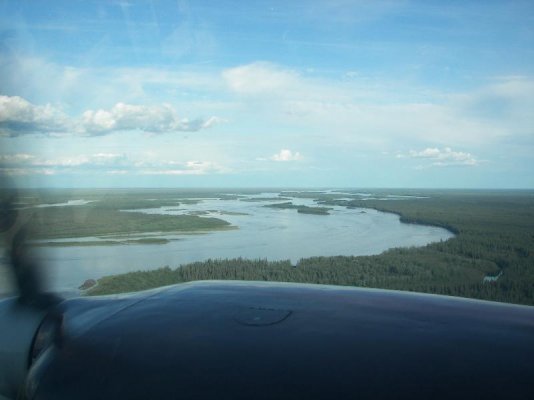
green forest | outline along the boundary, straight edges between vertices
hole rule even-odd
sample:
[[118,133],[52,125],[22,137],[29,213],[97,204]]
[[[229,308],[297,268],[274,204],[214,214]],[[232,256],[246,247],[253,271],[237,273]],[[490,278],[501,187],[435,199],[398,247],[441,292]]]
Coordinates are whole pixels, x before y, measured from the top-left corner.
[[[296,282],[355,286],[404,290],[484,299],[505,302],[534,305],[534,194],[529,191],[419,191],[415,190],[395,191],[400,196],[416,196],[393,201],[385,195],[393,191],[374,191],[375,196],[363,198],[356,192],[352,195],[315,192],[282,192],[283,196],[314,198],[320,207],[341,206],[352,208],[369,208],[398,214],[402,222],[440,226],[456,234],[452,239],[417,248],[395,248],[375,256],[335,257],[317,257],[302,259],[294,266],[288,261],[277,261],[237,259],[210,260],[185,265],[175,268],[165,267],[158,270],[137,272],[101,278],[95,287],[86,293],[93,295],[133,291],[195,280],[250,280]],[[497,276],[497,280],[489,281],[483,278]]]

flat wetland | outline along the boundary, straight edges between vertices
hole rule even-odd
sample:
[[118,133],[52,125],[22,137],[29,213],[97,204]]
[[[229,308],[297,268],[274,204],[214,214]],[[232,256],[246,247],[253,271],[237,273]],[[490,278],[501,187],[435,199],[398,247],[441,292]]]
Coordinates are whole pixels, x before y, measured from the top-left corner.
[[236,279],[284,281],[374,287],[444,294],[534,305],[534,191],[495,191],[388,189],[291,190],[267,189],[247,190],[235,189],[187,190],[181,189],[103,190],[22,190],[18,208],[32,220],[31,240],[35,247],[35,259],[49,267],[49,278],[57,289],[72,290],[88,278],[98,279],[98,284],[88,294],[102,294],[136,290],[199,279]]

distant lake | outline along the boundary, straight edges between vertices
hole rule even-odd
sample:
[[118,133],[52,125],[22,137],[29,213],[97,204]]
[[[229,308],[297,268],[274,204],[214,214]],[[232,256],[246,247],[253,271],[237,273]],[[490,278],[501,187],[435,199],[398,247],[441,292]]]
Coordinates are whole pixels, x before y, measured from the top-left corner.
[[[159,234],[154,237],[171,239],[170,243],[100,246],[43,247],[36,250],[36,259],[46,266],[50,285],[54,290],[65,291],[74,290],[87,279],[139,270],[156,269],[167,265],[174,268],[182,264],[216,258],[244,258],[276,260],[290,260],[294,265],[299,259],[315,256],[333,256],[338,255],[353,256],[378,254],[390,248],[419,246],[453,237],[452,233],[442,228],[401,223],[398,216],[369,209],[350,209],[334,206],[329,215],[302,214],[293,209],[278,209],[263,207],[276,201],[251,201],[208,199],[202,199],[196,204],[181,204],[177,207],[164,207],[123,212],[138,212],[176,215],[196,212],[226,220],[239,229],[187,235],[171,235]],[[291,198],[294,205],[318,206],[312,199]],[[278,193],[263,193],[246,198],[278,196]],[[92,241],[96,238],[83,238]]]

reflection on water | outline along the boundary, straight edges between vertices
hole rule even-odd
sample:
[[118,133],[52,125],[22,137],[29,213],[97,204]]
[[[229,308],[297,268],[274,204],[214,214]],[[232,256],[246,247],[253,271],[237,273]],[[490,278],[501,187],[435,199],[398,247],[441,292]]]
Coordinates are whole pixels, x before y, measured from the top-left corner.
[[[45,247],[39,249],[36,256],[47,267],[50,284],[57,290],[71,290],[77,287],[86,279],[144,269],[154,269],[167,265],[175,268],[181,264],[213,258],[264,258],[270,260],[291,260],[294,264],[301,258],[316,256],[355,255],[365,255],[378,254],[392,247],[422,246],[431,242],[449,239],[454,235],[442,228],[400,223],[398,216],[367,209],[347,209],[343,207],[333,207],[330,215],[312,215],[298,213],[294,210],[265,208],[269,201],[250,202],[234,200],[205,199],[196,204],[183,204],[179,207],[138,210],[134,212],[158,213],[174,215],[195,212],[207,212],[207,216],[216,216],[226,220],[240,229],[190,235],[157,235],[172,240],[166,244],[149,244],[106,246]],[[293,199],[294,204],[312,206],[316,204],[310,199]],[[279,194],[261,193],[261,198]]]

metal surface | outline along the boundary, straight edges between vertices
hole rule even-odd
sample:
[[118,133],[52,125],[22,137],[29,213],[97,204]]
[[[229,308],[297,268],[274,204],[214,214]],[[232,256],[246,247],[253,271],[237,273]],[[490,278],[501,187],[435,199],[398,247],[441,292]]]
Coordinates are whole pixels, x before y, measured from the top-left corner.
[[36,309],[25,307],[20,304],[18,299],[12,298],[0,300],[0,396],[2,395],[15,398],[19,387],[23,384],[27,371],[31,343],[36,331],[44,316],[44,312]]
[[292,284],[243,282],[198,282],[169,287],[129,297],[68,300],[58,306],[64,321],[61,340],[42,355],[31,369],[28,381],[28,397],[32,399],[114,399],[179,398],[183,399],[318,398],[534,398],[534,308],[448,297],[365,289]]

